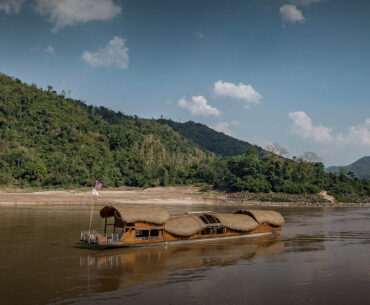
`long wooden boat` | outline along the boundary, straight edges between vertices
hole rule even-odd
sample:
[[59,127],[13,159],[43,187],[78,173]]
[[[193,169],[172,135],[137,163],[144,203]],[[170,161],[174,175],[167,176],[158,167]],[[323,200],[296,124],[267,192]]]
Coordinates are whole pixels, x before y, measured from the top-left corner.
[[[270,233],[280,231],[281,227],[284,222],[282,215],[275,211],[241,209],[232,214],[223,214],[211,212],[192,212],[179,216],[170,216],[167,210],[162,207],[144,206],[122,206],[118,207],[106,206],[100,210],[100,216],[105,219],[104,226],[104,233],[100,233],[95,231],[85,231],[81,232],[80,241],[92,245],[106,247],[127,247],[159,244],[162,243],[172,243],[208,240],[218,238],[238,238]],[[113,226],[112,233],[107,233],[107,226]],[[107,223],[110,218],[113,218],[113,223]]]

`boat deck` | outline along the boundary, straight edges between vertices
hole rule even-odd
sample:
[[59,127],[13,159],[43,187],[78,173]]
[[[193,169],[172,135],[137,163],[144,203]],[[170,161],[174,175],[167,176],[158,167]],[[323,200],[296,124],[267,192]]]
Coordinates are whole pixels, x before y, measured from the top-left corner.
[[117,233],[109,234],[105,234],[93,232],[92,233],[86,232],[81,232],[81,236],[80,241],[87,244],[94,246],[98,246],[104,248],[113,248],[136,247],[175,244],[212,241],[228,239],[247,238],[276,233],[276,232],[280,230],[274,230],[270,231],[260,231],[249,233],[230,235],[221,234],[202,236],[200,235],[195,238],[182,239],[178,240],[165,239],[145,240],[146,241],[141,240],[136,242],[124,242],[123,233],[119,234]]

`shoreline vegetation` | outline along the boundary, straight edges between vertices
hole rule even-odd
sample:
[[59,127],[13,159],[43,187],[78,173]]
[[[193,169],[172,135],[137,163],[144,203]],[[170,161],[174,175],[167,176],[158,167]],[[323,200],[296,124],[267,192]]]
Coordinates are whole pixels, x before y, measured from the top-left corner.
[[118,204],[142,204],[165,205],[214,205],[237,206],[272,207],[370,207],[370,198],[366,198],[362,197],[353,202],[343,202],[333,199],[327,200],[325,194],[295,195],[284,193],[252,193],[248,192],[228,193],[203,187],[187,186],[177,186],[173,187],[133,188],[114,188],[102,191],[98,197],[93,198],[91,192],[91,188],[83,188],[71,190],[48,190],[20,189],[0,189],[0,205],[60,205],[91,205],[93,200],[96,206]]

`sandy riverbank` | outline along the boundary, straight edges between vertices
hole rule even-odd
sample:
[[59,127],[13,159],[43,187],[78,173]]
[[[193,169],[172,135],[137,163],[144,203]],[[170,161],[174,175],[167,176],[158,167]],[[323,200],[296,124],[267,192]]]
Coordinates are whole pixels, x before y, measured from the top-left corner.
[[[214,204],[218,204],[222,201],[226,200],[226,194],[214,191],[201,192],[199,188],[195,187],[156,187],[144,189],[101,191],[99,196],[95,198],[95,204],[99,205],[108,204],[115,204],[119,203],[126,204],[169,204],[177,205]],[[32,192],[23,193],[17,192],[0,192],[0,205],[33,204],[91,204],[93,196],[90,189],[89,191],[54,191]]]
[[[266,194],[240,193],[232,193],[228,194],[211,190],[203,193],[199,187],[185,187],[179,186],[177,187],[160,187],[141,189],[119,190],[121,189],[100,191],[100,197],[94,197],[96,205],[133,204],[183,205],[222,205],[254,207],[271,207],[275,206],[288,207],[370,207],[370,202],[352,203],[344,203],[327,200],[323,194],[309,195],[300,195],[278,194],[279,197],[288,198],[287,202],[275,202],[266,200]],[[29,205],[50,204],[52,205],[61,204],[65,205],[72,204],[76,205],[91,204],[93,198],[91,190],[51,191],[41,191],[33,192],[29,190],[22,192],[19,189],[11,191],[0,191],[0,205]]]

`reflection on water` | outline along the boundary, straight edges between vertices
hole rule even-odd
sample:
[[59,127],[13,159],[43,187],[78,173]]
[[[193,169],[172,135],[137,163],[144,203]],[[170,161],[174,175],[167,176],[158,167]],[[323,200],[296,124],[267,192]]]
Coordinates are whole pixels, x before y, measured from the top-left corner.
[[[70,206],[42,206],[38,207],[0,207],[0,286],[1,304],[158,304],[276,304],[366,304],[370,296],[370,209],[301,209],[287,208],[279,209],[287,221],[280,233],[250,238],[244,238],[175,245],[103,250],[90,250],[78,243],[79,232],[88,226],[89,211],[86,207]],[[171,214],[181,214],[188,207],[169,207]],[[233,208],[215,207],[216,212],[232,212]],[[102,221],[97,216],[94,220],[95,226],[102,226]],[[198,206],[193,209],[204,210],[210,207]]]
[[[258,237],[212,241],[178,245],[144,247],[115,250],[106,255],[106,252],[102,251],[93,255],[88,253],[80,256],[80,265],[90,268],[90,272],[96,271],[102,278],[110,277],[115,279],[116,287],[111,287],[111,289],[125,288],[153,281],[161,281],[165,280],[166,283],[194,280],[199,278],[198,271],[203,271],[210,267],[219,266],[227,266],[243,260],[247,260],[260,256],[277,254],[283,252],[284,244],[279,234],[271,234]],[[170,272],[179,269],[187,269],[187,273],[182,273],[181,279]]]

